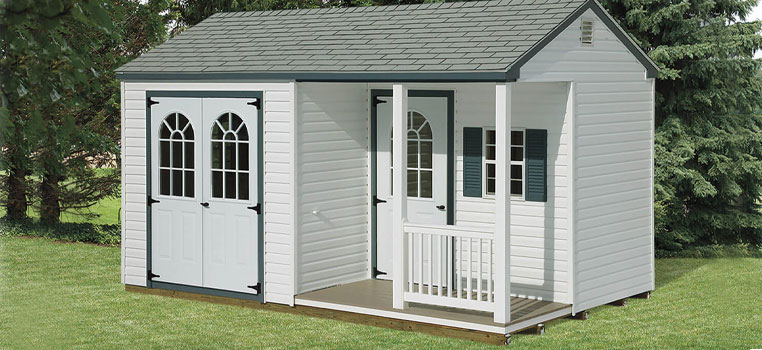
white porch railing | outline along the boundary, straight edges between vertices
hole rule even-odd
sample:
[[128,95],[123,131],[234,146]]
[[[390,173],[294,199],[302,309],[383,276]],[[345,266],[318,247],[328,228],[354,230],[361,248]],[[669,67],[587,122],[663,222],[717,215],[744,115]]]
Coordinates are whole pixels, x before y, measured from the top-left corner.
[[442,225],[428,225],[404,223],[404,235],[406,256],[403,257],[406,276],[404,283],[404,301],[490,312],[494,312],[494,285],[493,260],[494,232],[489,228]]

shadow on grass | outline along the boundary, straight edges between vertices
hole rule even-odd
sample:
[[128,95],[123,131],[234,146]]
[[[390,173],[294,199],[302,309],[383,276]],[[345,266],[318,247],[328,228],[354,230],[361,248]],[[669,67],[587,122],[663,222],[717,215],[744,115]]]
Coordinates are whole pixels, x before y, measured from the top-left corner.
[[121,229],[120,225],[107,225],[87,223],[61,223],[54,225],[48,225],[32,219],[22,220],[9,220],[5,217],[0,219],[0,235],[22,237],[26,236],[33,237],[42,237],[62,241],[91,243],[103,245],[119,245],[121,237]]

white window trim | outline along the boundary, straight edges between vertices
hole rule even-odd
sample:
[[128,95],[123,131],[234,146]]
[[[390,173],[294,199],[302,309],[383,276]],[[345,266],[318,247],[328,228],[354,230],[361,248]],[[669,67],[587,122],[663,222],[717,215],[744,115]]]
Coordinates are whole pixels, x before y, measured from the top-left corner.
[[[487,145],[487,133],[490,131],[495,131],[495,127],[485,127],[483,130],[482,155],[482,180],[483,198],[495,198],[495,193],[491,194],[487,192],[488,177],[487,164],[496,164],[496,160],[487,160],[486,153]],[[525,173],[526,149],[526,128],[512,128],[511,132],[521,132],[523,136],[523,142],[522,146],[524,153],[521,161],[510,161],[510,165],[520,165],[522,170],[522,195],[511,195],[511,199],[523,201],[525,193],[525,183],[526,179],[524,179],[523,173]],[[506,190],[510,191],[510,187]],[[508,156],[510,159],[510,152]]]

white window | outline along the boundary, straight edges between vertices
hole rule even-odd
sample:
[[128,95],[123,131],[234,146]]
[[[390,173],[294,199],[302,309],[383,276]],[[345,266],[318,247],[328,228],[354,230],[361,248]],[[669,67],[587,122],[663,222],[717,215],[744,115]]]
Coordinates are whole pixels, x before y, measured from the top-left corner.
[[[525,162],[525,133],[523,129],[513,129],[511,135],[511,144],[510,159],[511,169],[510,192],[512,196],[523,198],[523,178]],[[485,196],[492,196],[495,194],[496,182],[496,134],[495,130],[485,129],[485,135],[484,154],[483,158],[484,162],[483,171],[484,186]]]
[[594,21],[589,19],[582,19],[580,25],[580,32],[581,30],[580,41],[582,46],[592,46],[593,42],[594,26]]

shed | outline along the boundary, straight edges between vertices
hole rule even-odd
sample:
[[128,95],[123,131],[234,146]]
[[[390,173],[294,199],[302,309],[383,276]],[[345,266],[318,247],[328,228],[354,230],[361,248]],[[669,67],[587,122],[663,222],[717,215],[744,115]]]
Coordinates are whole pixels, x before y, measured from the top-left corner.
[[133,291],[203,294],[341,315],[402,328],[463,330],[468,336],[503,341],[519,330],[654,290],[653,187],[654,83],[657,67],[595,0],[502,0],[391,6],[218,13],[118,69],[122,92],[122,282]]

